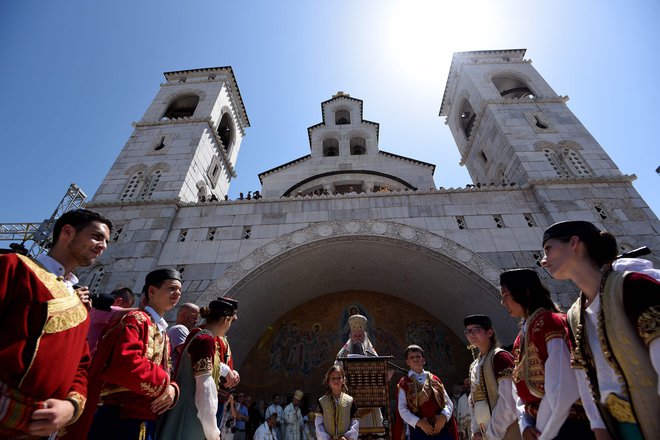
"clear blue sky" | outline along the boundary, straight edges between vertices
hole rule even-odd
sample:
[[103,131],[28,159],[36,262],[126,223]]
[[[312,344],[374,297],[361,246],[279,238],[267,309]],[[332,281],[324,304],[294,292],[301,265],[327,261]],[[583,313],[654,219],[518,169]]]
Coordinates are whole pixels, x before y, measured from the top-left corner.
[[238,178],[232,182],[230,196],[260,188],[257,174],[310,152],[306,128],[321,121],[320,104],[340,89],[364,101],[364,118],[380,123],[380,149],[437,164],[435,179],[437,186],[460,187],[470,182],[448,129],[438,114],[452,52],[469,50],[527,48],[527,56],[558,94],[570,96],[569,106],[625,173],[639,176],[634,185],[656,214],[660,214],[660,177],[654,172],[660,163],[657,135],[659,103],[660,1],[633,0],[627,2],[562,0],[551,2],[512,1],[387,1],[383,0],[287,1],[64,1],[6,0],[0,3],[0,80],[4,105],[0,106],[0,203],[0,222],[39,221],[49,216],[71,182],[76,182],[91,198],[131,133],[131,122],[139,120],[158,90],[165,71],[232,65],[251,121],[237,163]]

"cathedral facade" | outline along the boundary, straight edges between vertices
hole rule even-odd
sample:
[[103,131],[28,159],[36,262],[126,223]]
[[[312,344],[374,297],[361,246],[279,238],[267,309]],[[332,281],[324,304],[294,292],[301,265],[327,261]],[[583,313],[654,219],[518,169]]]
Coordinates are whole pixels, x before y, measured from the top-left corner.
[[346,339],[348,315],[358,312],[368,316],[371,339],[379,353],[402,358],[401,350],[411,342],[425,347],[429,365],[454,384],[465,376],[471,357],[465,348],[462,318],[471,313],[490,314],[502,342],[512,343],[518,325],[499,304],[498,274],[510,268],[534,267],[550,287],[558,303],[566,308],[578,294],[572,284],[555,282],[540,266],[542,230],[559,220],[588,220],[618,237],[622,252],[644,245],[660,255],[660,221],[632,186],[635,175],[624,175],[566,105],[567,97],[559,96],[524,57],[525,49],[454,53],[440,109],[473,182],[463,188],[438,188],[433,178],[435,165],[379,149],[379,124],[365,119],[363,101],[340,91],[322,104],[320,123],[308,128],[310,153],[259,174],[262,185],[259,198],[225,200],[242,140],[251,125],[232,68],[224,67],[167,72],[158,94],[141,119],[88,207],[103,213],[116,223],[109,248],[81,277],[93,291],[106,292],[123,285],[140,291],[145,275],[155,268],[176,267],[183,273],[183,301],[204,305],[220,295],[239,299],[239,319],[229,334],[236,365],[246,388],[267,400],[274,391],[285,395],[300,387],[319,394],[322,374]]

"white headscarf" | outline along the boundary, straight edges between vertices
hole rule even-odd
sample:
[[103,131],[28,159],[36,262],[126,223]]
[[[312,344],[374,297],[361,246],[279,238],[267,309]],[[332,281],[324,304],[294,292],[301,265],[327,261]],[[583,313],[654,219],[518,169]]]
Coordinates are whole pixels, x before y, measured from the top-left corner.
[[649,260],[638,258],[621,258],[614,261],[612,265],[613,269],[618,272],[627,271],[633,271],[642,273],[660,282],[660,270],[653,268],[653,263]]
[[277,415],[277,412],[274,405],[270,405],[267,409],[265,413],[265,419],[267,419],[272,415],[274,414]]

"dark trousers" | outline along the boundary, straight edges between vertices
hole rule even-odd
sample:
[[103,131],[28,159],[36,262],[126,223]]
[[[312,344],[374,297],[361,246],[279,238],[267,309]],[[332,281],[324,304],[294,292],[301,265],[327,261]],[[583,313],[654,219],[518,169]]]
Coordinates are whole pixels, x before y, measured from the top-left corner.
[[447,426],[446,426],[439,432],[441,433],[431,436],[429,436],[423,432],[420,428],[416,428],[410,427],[410,440],[454,440]]
[[588,440],[595,439],[593,432],[590,427],[590,422],[586,419],[567,418],[554,440]]
[[[88,440],[137,440],[141,439],[148,440],[154,440],[155,426],[155,421],[149,421],[138,419],[125,419],[120,418],[120,408],[117,406],[107,405],[103,405],[96,411],[90,431],[88,435]],[[143,438],[140,434],[144,429]]]

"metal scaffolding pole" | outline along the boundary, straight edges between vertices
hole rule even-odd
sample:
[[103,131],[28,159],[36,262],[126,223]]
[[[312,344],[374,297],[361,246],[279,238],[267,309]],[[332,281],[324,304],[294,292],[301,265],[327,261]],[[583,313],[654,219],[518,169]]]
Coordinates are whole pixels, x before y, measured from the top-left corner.
[[44,220],[40,223],[0,223],[0,241],[21,241],[20,245],[16,244],[10,247],[17,249],[21,249],[30,256],[35,257],[42,253],[50,247],[53,227],[57,219],[66,212],[72,210],[82,208],[87,196],[75,183],[72,183],[63,197],[49,218]]

